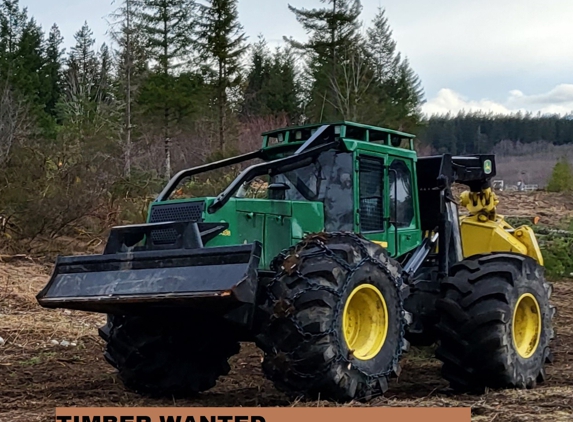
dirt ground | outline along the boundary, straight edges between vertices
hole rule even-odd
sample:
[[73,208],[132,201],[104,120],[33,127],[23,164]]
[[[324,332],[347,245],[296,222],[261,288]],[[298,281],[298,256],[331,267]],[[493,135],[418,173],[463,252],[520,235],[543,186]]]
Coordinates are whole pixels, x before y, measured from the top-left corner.
[[[263,377],[260,368],[261,354],[250,344],[244,344],[241,353],[232,359],[232,372],[221,379],[216,387],[197,398],[185,400],[161,400],[144,398],[125,390],[115,377],[113,368],[106,363],[102,356],[103,342],[97,335],[97,328],[105,322],[105,316],[61,310],[46,310],[38,306],[34,297],[48,280],[52,266],[24,259],[8,263],[0,263],[0,338],[0,409],[0,422],[41,421],[53,421],[55,407],[68,406],[225,406],[335,406],[326,402],[290,402]],[[402,358],[403,370],[400,377],[392,382],[390,389],[384,397],[377,398],[367,404],[351,403],[350,406],[420,406],[471,407],[473,421],[573,421],[573,281],[555,281],[553,299],[558,311],[555,321],[556,337],[553,343],[555,361],[547,367],[548,378],[545,383],[532,390],[491,391],[482,396],[454,395],[447,390],[447,383],[440,376],[440,363],[432,357],[432,350],[413,349]],[[560,206],[544,198],[551,207]],[[520,207],[524,215],[529,215],[525,207]],[[61,341],[70,343],[66,347]],[[555,217],[549,212],[547,217]]]

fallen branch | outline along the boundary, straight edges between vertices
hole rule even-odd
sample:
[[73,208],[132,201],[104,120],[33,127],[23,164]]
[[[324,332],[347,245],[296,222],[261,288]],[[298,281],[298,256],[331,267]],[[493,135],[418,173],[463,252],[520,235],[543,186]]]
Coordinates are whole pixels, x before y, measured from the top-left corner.
[[3,262],[10,262],[20,260],[27,260],[32,261],[32,259],[30,256],[23,254],[17,254],[15,255],[0,255],[0,261]]

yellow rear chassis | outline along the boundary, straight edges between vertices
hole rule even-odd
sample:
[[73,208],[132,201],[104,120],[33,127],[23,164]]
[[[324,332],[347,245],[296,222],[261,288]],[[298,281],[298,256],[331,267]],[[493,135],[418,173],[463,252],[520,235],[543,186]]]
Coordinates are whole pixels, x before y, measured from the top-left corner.
[[469,211],[469,215],[460,216],[460,231],[463,254],[465,258],[478,254],[496,252],[514,252],[529,256],[543,266],[543,258],[535,234],[531,228],[525,225],[515,228],[508,224],[502,215],[497,214],[496,210],[499,200],[490,187],[479,192],[466,191],[461,194],[460,203]]

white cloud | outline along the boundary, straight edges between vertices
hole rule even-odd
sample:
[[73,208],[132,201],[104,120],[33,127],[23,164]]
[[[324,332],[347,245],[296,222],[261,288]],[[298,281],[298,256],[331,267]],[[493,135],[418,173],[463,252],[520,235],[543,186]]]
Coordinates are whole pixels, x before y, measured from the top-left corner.
[[496,113],[507,113],[509,110],[501,104],[495,102],[490,100],[484,99],[476,101],[467,99],[460,94],[450,89],[444,88],[439,91],[436,97],[433,98],[426,102],[423,107],[423,111],[428,115],[435,114],[456,113],[463,110],[468,111],[477,111],[481,110],[488,111],[492,111]]
[[498,102],[487,99],[471,100],[463,96],[459,93],[451,89],[445,88],[440,90],[435,97],[426,102],[422,108],[424,113],[428,115],[452,113],[455,114],[461,111],[477,111],[492,112],[498,114],[508,114],[520,111],[547,114],[568,114],[573,112],[573,84],[561,84],[545,93],[528,95],[519,90],[511,90],[508,94],[506,100],[502,102]]
[[525,104],[540,105],[545,104],[549,106],[557,104],[569,106],[573,103],[573,84],[560,84],[548,92],[536,95],[526,96],[521,91],[515,90],[510,92],[510,96],[508,99],[508,103],[510,104],[514,103],[518,105],[527,105]]

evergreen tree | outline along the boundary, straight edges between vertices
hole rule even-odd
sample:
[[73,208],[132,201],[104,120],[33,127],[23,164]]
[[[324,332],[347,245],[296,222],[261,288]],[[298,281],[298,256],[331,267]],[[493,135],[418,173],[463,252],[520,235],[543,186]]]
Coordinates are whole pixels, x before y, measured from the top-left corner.
[[411,68],[407,59],[402,59],[401,55],[397,50],[397,45],[393,37],[384,9],[379,9],[367,31],[365,47],[374,75],[374,80],[370,90],[372,97],[372,106],[376,113],[370,121],[374,124],[393,127],[405,130],[414,130],[422,119],[420,108],[424,95],[420,80]]
[[295,64],[296,58],[291,48],[287,46],[284,48],[277,48],[271,62],[268,81],[266,85],[266,89],[268,101],[267,106],[270,113],[276,116],[277,115],[285,114],[291,123],[297,122],[301,115],[301,89]]
[[192,0],[143,0],[141,10],[135,15],[141,27],[145,43],[148,57],[155,65],[156,78],[150,88],[155,88],[156,92],[155,98],[159,100],[163,110],[163,128],[165,159],[165,179],[171,178],[170,126],[174,118],[170,104],[170,96],[176,95],[173,76],[181,67],[189,62],[192,51],[193,13],[195,6]]
[[313,120],[332,120],[340,118],[343,113],[337,107],[339,93],[337,93],[337,82],[341,71],[339,67],[347,58],[349,53],[361,40],[359,19],[362,8],[360,0],[320,0],[330,6],[311,10],[289,6],[290,10],[294,13],[298,21],[309,35],[309,39],[305,44],[287,38],[292,46],[306,53],[309,60],[309,73],[312,79],[312,84],[309,95],[309,111]]
[[45,54],[46,58],[42,73],[43,82],[42,97],[42,102],[45,106],[46,111],[51,117],[56,117],[56,106],[61,94],[62,66],[63,56],[66,50],[61,48],[63,42],[63,38],[57,25],[55,23],[51,28],[48,37],[45,50]]
[[261,34],[258,41],[251,46],[252,52],[250,60],[251,62],[246,79],[246,86],[242,106],[242,114],[245,116],[260,116],[265,114],[268,100],[265,90],[267,84],[270,76],[270,60],[269,53],[266,41]]
[[381,86],[389,101],[385,104],[385,112],[383,116],[385,124],[400,130],[409,131],[415,131],[422,119],[421,110],[421,106],[423,103],[424,92],[420,80],[410,66],[408,60],[404,58],[399,65],[396,76],[383,83]]
[[202,4],[196,39],[201,59],[209,66],[214,75],[214,83],[216,92],[215,101],[217,106],[218,134],[219,147],[224,151],[226,142],[225,135],[227,128],[227,110],[229,106],[229,91],[241,84],[241,59],[247,48],[244,43],[246,38],[242,25],[238,22],[237,0],[210,0],[206,6]]
[[[51,138],[55,136],[55,120],[51,112],[55,111],[47,109],[52,83],[49,73],[50,69],[46,41],[41,27],[36,22],[32,17],[23,28],[13,54],[9,79],[10,84],[16,91],[19,98],[25,103],[29,113],[29,117],[35,122],[34,129],[38,135]],[[57,93],[52,96],[57,101]],[[55,83],[58,83],[57,77]]]
[[244,97],[242,112],[244,116],[265,116],[269,115],[276,116],[286,115],[290,122],[295,122],[300,116],[301,89],[295,64],[296,60],[291,47],[284,48],[278,47],[273,54],[270,53],[264,38],[260,37],[258,42],[252,46],[253,50],[250,69],[247,78],[246,89]]
[[547,190],[551,192],[556,192],[573,191],[573,173],[569,161],[563,156],[555,165],[553,169],[552,173],[547,185]]
[[132,121],[133,117],[132,110],[134,96],[147,70],[147,63],[141,28],[137,19],[143,7],[142,0],[123,0],[121,4],[110,16],[113,20],[110,24],[112,28],[111,35],[118,47],[115,51],[117,75],[116,83],[117,97],[122,99],[124,106],[124,129],[125,137],[123,145],[124,163],[124,175],[129,178],[131,174],[132,152]]
[[94,48],[95,42],[92,31],[86,21],[81,28],[74,34],[75,44],[72,48],[67,59],[67,66],[64,72],[64,81],[63,96],[58,104],[59,115],[70,130],[69,133],[76,142],[80,142],[94,130],[100,117],[99,103],[101,99],[99,80],[100,65],[97,54]]
[[23,28],[14,50],[14,56],[12,60],[12,84],[29,103],[38,106],[40,101],[39,94],[41,90],[41,74],[44,64],[44,42],[42,30],[36,23],[34,19],[30,19]]
[[28,22],[27,7],[21,10],[19,6],[19,0],[2,0],[0,7],[0,51],[3,58],[10,59],[14,56],[17,46],[27,22]]
[[76,32],[74,36],[76,43],[72,48],[68,60],[68,76],[76,79],[75,82],[79,83],[87,96],[90,97],[94,94],[93,90],[95,82],[97,78],[98,68],[98,61],[96,53],[94,49],[95,41],[93,37],[93,32],[86,21],[79,31]]
[[289,39],[291,44],[306,51],[311,51],[316,54],[323,60],[328,62],[334,69],[340,52],[361,39],[358,31],[360,26],[359,18],[362,10],[362,6],[359,0],[320,0],[331,7],[310,10],[289,5],[289,9],[295,14],[297,20],[310,36],[308,42],[302,43]]
[[0,79],[10,87],[14,100],[24,105],[29,112],[28,117],[35,122],[35,129],[40,129],[43,136],[54,136],[54,125],[55,105],[59,96],[58,86],[60,79],[58,69],[61,64],[61,58],[58,54],[54,57],[53,45],[57,42],[55,33],[51,30],[50,37],[46,40],[42,29],[33,18],[28,18],[27,8],[20,9],[18,0],[3,0],[0,4]]
[[379,9],[371,23],[371,27],[367,29],[367,37],[366,48],[375,72],[376,79],[380,84],[386,81],[397,75],[399,64],[399,55],[396,50],[397,43],[393,38],[384,9]]
[[100,48],[98,56],[99,67],[97,76],[98,96],[100,101],[107,102],[111,100],[110,96],[111,94],[111,78],[112,66],[110,53],[107,44],[103,43]]

